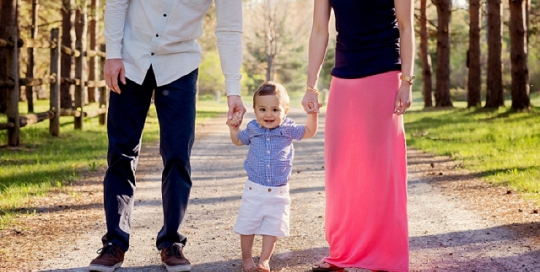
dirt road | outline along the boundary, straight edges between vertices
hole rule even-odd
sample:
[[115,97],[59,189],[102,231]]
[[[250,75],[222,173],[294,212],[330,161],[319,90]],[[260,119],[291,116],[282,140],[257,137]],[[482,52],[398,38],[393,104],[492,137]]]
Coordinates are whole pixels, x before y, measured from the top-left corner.
[[[534,205],[500,187],[490,187],[462,170],[456,169],[447,158],[434,157],[414,150],[409,150],[409,187],[410,257],[411,271],[540,271],[540,217],[532,211]],[[248,147],[238,147],[231,144],[228,137],[228,130],[222,119],[215,119],[198,128],[199,140],[195,143],[192,155],[193,185],[190,204],[182,230],[189,238],[185,253],[194,265],[192,271],[242,271],[238,237],[232,231],[245,177],[243,163]],[[320,131],[315,138],[295,143],[295,158],[291,183],[292,210],[291,221],[291,237],[279,240],[271,263],[273,271],[310,271],[310,265],[328,253],[324,232],[324,169],[323,164],[324,115],[320,114]],[[157,146],[145,146],[139,167],[131,246],[121,271],[163,271],[155,245],[155,236],[162,223],[160,177],[161,165]],[[94,220],[75,233],[58,234],[52,239],[32,240],[33,247],[42,242],[39,259],[24,264],[0,265],[8,271],[22,269],[49,271],[84,271],[100,246],[99,238],[104,234],[105,226],[99,202],[86,206],[94,215]],[[297,108],[288,115],[300,123],[305,122],[304,114]],[[43,224],[61,224],[61,221],[50,220]],[[20,239],[33,239],[30,231]],[[95,182],[96,194],[100,194],[99,182]],[[260,240],[256,240],[255,248],[260,249]],[[13,235],[4,233],[4,238],[11,239]],[[46,252],[49,244],[52,252]],[[18,260],[13,256],[10,260]]]

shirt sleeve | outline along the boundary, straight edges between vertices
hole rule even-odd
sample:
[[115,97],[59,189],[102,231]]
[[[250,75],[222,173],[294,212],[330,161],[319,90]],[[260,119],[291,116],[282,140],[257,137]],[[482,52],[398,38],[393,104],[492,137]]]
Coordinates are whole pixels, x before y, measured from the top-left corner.
[[291,137],[294,139],[299,141],[303,139],[305,131],[305,129],[306,129],[304,125],[300,125],[294,124],[291,127]]
[[248,129],[243,129],[238,135],[239,140],[245,145],[249,145],[250,144],[250,140],[249,133]]
[[220,57],[221,68],[225,78],[226,89],[227,95],[240,95],[240,81],[241,77],[240,70],[242,62],[242,0],[216,0],[216,14],[217,20],[215,32],[217,40],[217,46]]
[[124,28],[129,2],[129,0],[107,0],[106,8],[104,18],[104,33],[106,44],[106,59],[122,58],[122,42],[124,34]]

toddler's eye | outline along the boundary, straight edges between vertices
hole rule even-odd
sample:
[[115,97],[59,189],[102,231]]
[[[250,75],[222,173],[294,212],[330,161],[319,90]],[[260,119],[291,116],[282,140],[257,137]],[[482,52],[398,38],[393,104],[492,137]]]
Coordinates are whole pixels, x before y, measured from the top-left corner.
[[274,109],[274,112],[279,112],[279,109]]

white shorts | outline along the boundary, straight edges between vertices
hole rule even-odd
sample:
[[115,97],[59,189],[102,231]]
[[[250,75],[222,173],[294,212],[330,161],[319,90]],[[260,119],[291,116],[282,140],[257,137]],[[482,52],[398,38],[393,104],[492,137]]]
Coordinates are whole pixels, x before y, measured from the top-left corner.
[[279,238],[286,237],[290,235],[289,227],[290,209],[291,200],[289,194],[289,185],[278,187],[269,187],[254,183],[247,179],[242,197],[242,202],[239,211],[235,226],[233,231],[242,235],[264,235],[275,236]]

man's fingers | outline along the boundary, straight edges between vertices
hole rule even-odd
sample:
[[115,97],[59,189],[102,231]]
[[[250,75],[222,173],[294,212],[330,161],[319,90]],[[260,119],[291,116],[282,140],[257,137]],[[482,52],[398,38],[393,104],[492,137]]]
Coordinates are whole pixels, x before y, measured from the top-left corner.
[[117,82],[115,82],[114,77],[110,75],[107,75],[106,78],[106,82],[108,87],[114,92],[120,94],[120,92],[117,85]]
[[107,87],[112,90],[112,85],[110,77],[107,75],[105,75],[105,79]]
[[120,73],[120,79],[122,83],[122,84],[126,85],[125,70],[123,69],[121,69],[119,75]]
[[235,107],[233,111],[234,116],[238,119],[240,124],[246,111],[245,107]]
[[111,82],[112,88],[116,93],[120,94],[120,90],[118,84],[118,78],[116,77],[111,77]]
[[127,81],[125,75],[125,71],[123,65],[122,59],[118,58],[119,59],[107,59],[104,66],[103,71],[107,85],[110,90],[119,94],[121,93],[121,89],[119,85],[120,80],[122,84],[126,85]]
[[240,107],[236,112],[238,113],[240,118],[244,116],[243,115],[246,113],[246,109],[244,107]]

